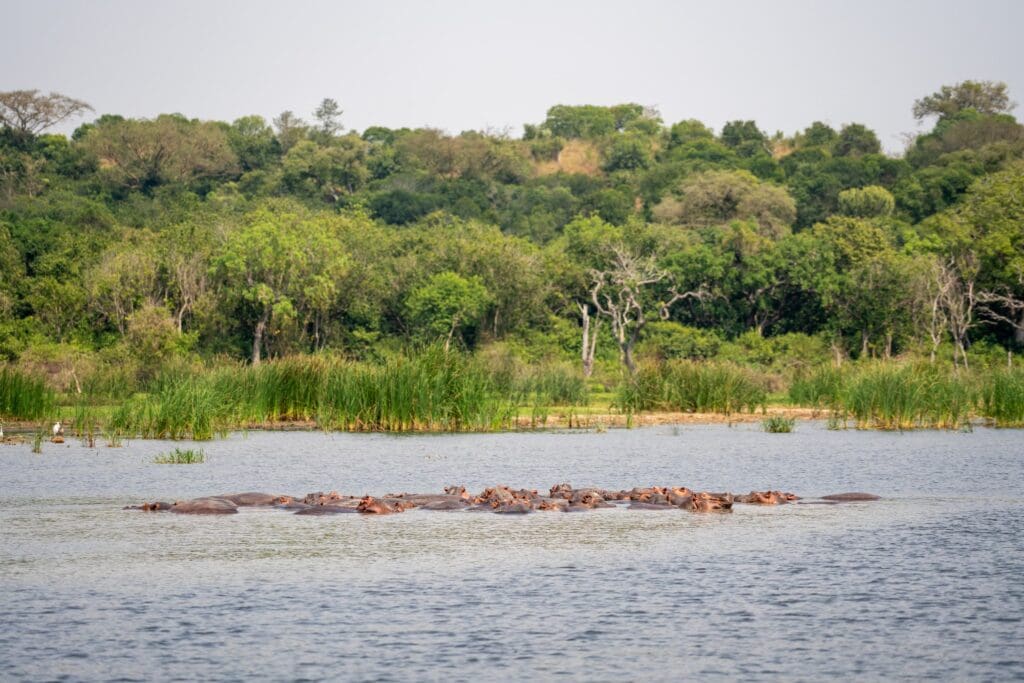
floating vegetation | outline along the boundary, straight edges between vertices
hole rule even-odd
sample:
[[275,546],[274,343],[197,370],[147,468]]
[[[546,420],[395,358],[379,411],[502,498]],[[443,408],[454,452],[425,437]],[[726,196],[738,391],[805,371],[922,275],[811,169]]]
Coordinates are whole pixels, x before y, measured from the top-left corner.
[[203,450],[187,449],[181,449],[175,448],[173,451],[156,456],[153,462],[156,464],[199,464],[205,462],[205,454]]
[[793,431],[795,426],[795,419],[779,415],[773,415],[762,421],[762,427],[765,432],[772,433],[789,433]]

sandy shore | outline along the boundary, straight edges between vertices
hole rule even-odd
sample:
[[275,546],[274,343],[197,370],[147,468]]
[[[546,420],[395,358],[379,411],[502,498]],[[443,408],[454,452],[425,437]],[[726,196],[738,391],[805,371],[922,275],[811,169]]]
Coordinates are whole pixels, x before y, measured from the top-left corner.
[[[829,413],[819,409],[791,407],[771,407],[764,412],[723,414],[718,413],[646,412],[629,415],[619,413],[551,412],[542,422],[527,416],[521,416],[516,419],[516,427],[520,429],[614,428],[682,424],[691,425],[714,424],[757,423],[771,416],[781,416],[798,420],[825,419]],[[314,431],[320,428],[314,420],[289,420],[239,425],[232,430]],[[40,427],[39,423],[20,421],[3,422],[4,430],[9,434],[20,434],[33,433]],[[74,420],[64,420],[65,434],[69,434],[73,429]],[[49,424],[45,433],[49,437]]]

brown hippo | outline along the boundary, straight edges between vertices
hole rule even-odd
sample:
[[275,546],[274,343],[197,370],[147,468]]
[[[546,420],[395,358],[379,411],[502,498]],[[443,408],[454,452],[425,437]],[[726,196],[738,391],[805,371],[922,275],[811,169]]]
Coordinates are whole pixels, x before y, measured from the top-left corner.
[[464,510],[469,506],[469,502],[461,498],[450,500],[439,500],[422,504],[420,509],[435,511],[449,511]]
[[145,511],[166,511],[172,509],[172,505],[173,504],[161,501],[155,501],[157,502],[143,503],[139,505],[130,505],[122,509],[129,509]]
[[356,508],[357,511],[364,514],[377,514],[382,515],[387,514],[391,514],[395,512],[401,512],[402,510],[397,510],[387,505],[386,503],[371,496],[367,495],[362,498]]
[[629,510],[648,510],[652,511],[667,510],[673,510],[677,509],[676,506],[668,503],[660,503],[637,501],[632,501],[627,508]]
[[311,505],[323,505],[331,501],[343,499],[340,493],[336,491],[331,491],[327,493],[321,492],[307,493],[302,502]]
[[499,505],[493,509],[493,512],[499,514],[526,514],[533,511],[533,505],[528,501],[518,500],[514,502]]
[[557,498],[541,498],[535,509],[539,511],[552,511],[565,512],[568,506],[568,502],[565,499]]
[[697,512],[728,511],[732,511],[733,501],[731,494],[711,494],[706,492],[702,492],[693,495],[690,510]]
[[556,498],[569,499],[572,497],[573,491],[571,484],[565,483],[561,483],[551,487],[549,491],[550,498]]
[[849,492],[845,493],[833,494],[822,496],[820,499],[835,502],[863,502],[880,500],[881,497],[873,494],[858,492]]
[[590,508],[601,508],[610,506],[605,500],[603,493],[597,490],[591,489],[583,489],[585,490],[574,491],[570,500],[572,505],[581,505]]
[[276,504],[279,499],[283,497],[270,494],[255,492],[247,492],[243,493],[221,495],[215,497],[231,501],[240,507],[245,506],[267,506]]
[[355,505],[307,505],[299,503],[302,507],[297,508],[295,515],[330,515],[337,514],[356,513],[360,512]]
[[470,496],[465,486],[449,486],[444,488],[444,494],[451,496],[456,496],[465,500],[469,500]]
[[226,499],[213,497],[207,497],[184,501],[177,501],[169,510],[174,513],[185,514],[236,514],[238,511],[238,506],[234,503]]

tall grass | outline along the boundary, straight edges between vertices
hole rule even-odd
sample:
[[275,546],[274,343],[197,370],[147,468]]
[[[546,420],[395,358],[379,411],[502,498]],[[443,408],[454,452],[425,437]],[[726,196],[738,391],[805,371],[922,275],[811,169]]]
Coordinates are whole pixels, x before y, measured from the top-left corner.
[[840,394],[843,407],[857,422],[858,428],[873,428],[889,430],[901,430],[925,427],[930,428],[956,429],[968,422],[977,397],[968,379],[953,375],[932,365],[904,365],[878,364],[865,367],[851,376]]
[[9,419],[28,420],[42,419],[51,415],[55,404],[54,394],[42,379],[37,378],[9,367],[2,367],[0,371],[0,417]]
[[808,371],[797,372],[789,388],[788,394],[790,402],[795,405],[820,409],[834,407],[838,405],[844,385],[845,375],[844,371],[831,365],[823,365]]
[[456,431],[500,429],[512,425],[516,402],[493,392],[488,374],[460,354],[437,351],[391,359],[378,366],[322,357],[295,357],[254,366],[231,366],[200,374],[170,375],[160,378],[149,396],[128,402],[115,410],[110,426],[118,432],[152,438],[177,438],[207,439],[234,426],[265,426],[281,421],[308,420],[323,428],[356,431]]
[[737,412],[753,412],[759,407],[763,408],[766,402],[767,394],[765,382],[755,372],[732,364],[700,363],[685,361],[671,361],[658,365],[645,366],[621,385],[616,402],[617,406],[626,411],[658,409],[688,412],[714,412],[728,415]]
[[982,415],[998,427],[1024,427],[1024,369],[1018,368],[999,371],[989,376],[982,387],[980,407]]

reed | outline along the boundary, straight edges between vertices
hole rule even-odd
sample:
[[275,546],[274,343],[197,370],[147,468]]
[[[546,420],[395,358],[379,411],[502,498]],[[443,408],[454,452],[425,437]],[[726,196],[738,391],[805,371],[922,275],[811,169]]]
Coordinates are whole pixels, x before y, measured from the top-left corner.
[[765,405],[767,393],[764,381],[751,370],[727,363],[698,363],[687,361],[671,361],[659,365],[645,366],[621,385],[615,404],[626,412],[657,409],[687,412],[713,412],[727,415],[742,411],[752,412]]
[[996,427],[1024,427],[1024,369],[1017,368],[998,371],[986,377],[981,390],[980,413]]
[[199,464],[205,462],[205,454],[203,450],[189,449],[181,449],[175,448],[173,451],[156,456],[153,462],[156,464]]
[[762,421],[762,427],[765,432],[770,433],[790,433],[794,430],[795,424],[795,419],[777,415],[769,417]]
[[43,380],[9,367],[3,367],[0,371],[0,417],[17,420],[35,420],[45,418],[52,414],[55,403],[55,396]]
[[795,405],[819,409],[832,408],[838,405],[843,389],[847,374],[842,369],[829,365],[821,365],[809,371],[799,372],[794,378],[789,388],[788,395],[790,402]]
[[206,377],[185,375],[176,377],[161,377],[154,393],[144,398],[130,400],[120,405],[112,414],[108,428],[120,434],[152,438],[207,440],[218,434],[223,434],[232,426],[231,413],[233,397],[222,395]]
[[976,400],[975,393],[968,379],[950,374],[931,365],[906,365],[876,364],[865,367],[852,375],[842,392],[841,401],[843,408],[856,420],[858,428],[874,428],[886,430],[903,430],[921,428],[957,429],[969,419]]

